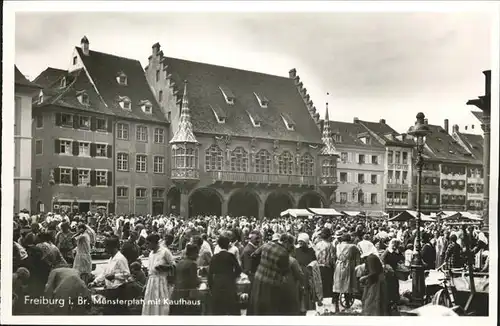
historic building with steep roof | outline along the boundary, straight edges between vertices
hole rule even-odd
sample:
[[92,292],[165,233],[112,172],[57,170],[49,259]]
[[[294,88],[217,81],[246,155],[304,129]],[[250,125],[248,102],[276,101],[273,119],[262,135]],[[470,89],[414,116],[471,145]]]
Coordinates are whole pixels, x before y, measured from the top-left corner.
[[382,215],[383,208],[384,188],[384,176],[385,146],[380,143],[376,138],[371,136],[365,128],[355,121],[351,123],[346,122],[332,121],[325,123],[330,119],[327,116],[321,124],[323,130],[328,126],[331,130],[339,156],[337,167],[337,176],[338,184],[333,201],[336,209],[340,211],[365,212],[369,216],[378,217]]
[[31,166],[32,160],[32,97],[36,95],[40,87],[37,83],[31,82],[23,75],[16,65],[14,68],[15,85],[14,136],[14,151],[15,155],[14,160],[14,212],[19,212],[24,209],[31,210],[31,196],[32,174]]
[[173,184],[167,195],[170,209],[184,216],[202,214],[267,217],[276,217],[285,209],[295,207],[330,207],[336,184],[336,168],[337,160],[331,135],[321,133],[319,129],[319,115],[294,68],[287,77],[283,77],[172,58],[164,56],[159,44],[155,43],[146,69],[146,76],[160,106],[171,125],[170,132],[170,174]]
[[89,40],[84,36],[79,47],[75,47],[67,70],[48,68],[35,79],[44,86],[35,100],[33,133],[35,138],[33,171],[35,175],[32,199],[36,208],[60,209],[83,212],[101,209],[111,212],[127,214],[166,213],[166,190],[170,179],[167,173],[168,122],[150,89],[139,61],[90,50]]

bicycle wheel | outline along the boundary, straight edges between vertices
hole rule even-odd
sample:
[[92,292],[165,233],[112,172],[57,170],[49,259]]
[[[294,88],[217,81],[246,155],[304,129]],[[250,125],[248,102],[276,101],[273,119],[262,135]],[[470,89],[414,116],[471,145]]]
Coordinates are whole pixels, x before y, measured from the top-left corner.
[[348,293],[341,293],[339,298],[339,302],[342,307],[346,309],[350,308],[353,305],[354,301],[354,296]]
[[451,299],[450,301],[449,295],[445,289],[440,289],[440,290],[436,292],[432,299],[432,304],[435,305],[441,305],[450,308],[452,308]]

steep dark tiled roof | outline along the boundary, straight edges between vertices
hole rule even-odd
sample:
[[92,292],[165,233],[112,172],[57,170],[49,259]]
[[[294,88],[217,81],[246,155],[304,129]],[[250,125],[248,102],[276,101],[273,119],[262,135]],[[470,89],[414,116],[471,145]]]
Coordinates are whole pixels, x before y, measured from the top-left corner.
[[463,143],[467,149],[473,156],[475,158],[479,160],[482,160],[483,156],[484,142],[484,138],[480,135],[471,134],[458,132],[457,135]]
[[462,162],[477,163],[477,160],[470,156],[465,155],[467,152],[456,140],[441,127],[436,125],[428,125],[432,133],[426,137],[426,151],[424,152],[425,156],[432,159]]
[[359,138],[359,134],[366,134],[366,130],[361,124],[336,121],[330,121],[330,125],[331,131],[333,135],[338,135],[341,137],[341,141],[335,143],[339,147],[352,145],[351,146],[365,147],[367,148],[374,147],[384,147],[378,140],[371,136],[371,143],[365,145]]
[[483,112],[481,111],[471,111],[472,114],[482,123],[483,123]]
[[[193,129],[195,133],[225,134],[227,135],[317,143],[321,144],[321,135],[294,83],[293,79],[254,72],[172,58],[164,57],[163,64],[174,83],[180,88],[185,79],[189,84],[189,99]],[[217,122],[211,107],[219,107],[226,115],[226,122],[222,124]],[[219,87],[227,87],[235,97],[233,106],[227,103]],[[293,131],[286,128],[282,116],[283,112],[288,114],[296,124]],[[267,108],[262,108],[258,102],[254,92],[261,95],[269,100]],[[260,127],[254,127],[249,117],[249,113],[258,120],[262,120]]]
[[[45,99],[41,106],[44,106],[52,104],[64,107],[76,109],[85,111],[110,115],[114,115],[113,111],[106,107],[92,85],[83,69],[80,69],[70,73],[64,72],[64,74],[52,84],[52,87],[46,88],[43,91]],[[84,105],[77,99],[77,94],[83,91],[86,93],[89,99],[89,105]],[[66,87],[61,87],[59,80],[65,75],[67,82]]]
[[53,84],[61,79],[61,77],[67,75],[67,71],[61,69],[49,67],[46,69],[37,76],[34,80],[34,82],[40,85],[45,88],[47,87],[51,87]]
[[38,85],[28,80],[20,71],[17,67],[16,65],[15,68],[15,83],[16,85],[32,87],[33,88],[42,88]]
[[366,130],[377,135],[385,145],[404,146],[413,146],[413,142],[410,139],[400,140],[392,137],[391,135],[396,136],[400,134],[391,127],[386,123],[379,122],[375,122],[363,121],[359,120],[358,123],[367,129]]
[[[88,56],[84,55],[80,47],[76,47],[78,53],[81,58],[83,63],[89,74],[95,84],[98,91],[110,111],[117,116],[134,119],[166,123],[167,121],[156,100],[150,88],[145,76],[144,71],[139,61],[94,51],[90,51]],[[131,112],[121,108],[118,102],[118,96],[127,96],[131,101]],[[142,111],[140,102],[144,100],[149,100],[152,105],[152,114],[147,114]],[[117,75],[123,72],[127,77],[127,85],[119,85],[116,79]]]

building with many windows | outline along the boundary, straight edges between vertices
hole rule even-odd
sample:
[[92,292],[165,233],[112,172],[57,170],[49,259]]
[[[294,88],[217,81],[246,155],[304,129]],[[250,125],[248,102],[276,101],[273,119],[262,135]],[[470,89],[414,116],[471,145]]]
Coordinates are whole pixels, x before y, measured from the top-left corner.
[[343,211],[363,211],[369,216],[379,216],[382,214],[384,190],[384,177],[385,147],[376,138],[372,137],[366,129],[355,121],[353,123],[330,121],[330,127],[332,131],[339,157],[337,164],[337,174],[338,186],[335,193],[333,206],[338,210]]
[[38,210],[45,207],[85,212],[99,209],[119,213],[161,213],[165,211],[166,190],[169,180],[166,163],[168,122],[150,89],[139,61],[90,50],[88,38],[81,39],[81,47],[74,48],[68,70],[49,68],[40,74],[35,81],[45,86],[35,101],[33,132],[35,136],[33,172],[35,176],[33,184],[32,199]]
[[413,208],[413,197],[415,189],[413,186],[413,156],[414,142],[405,134],[399,134],[387,124],[385,119],[382,119],[378,122],[369,122],[356,119],[356,123],[362,126],[367,130],[369,135],[379,141],[385,147],[384,168],[384,195],[383,210],[390,215],[394,215],[402,211]]
[[319,127],[319,115],[295,70],[291,70],[288,77],[282,77],[165,57],[158,43],[153,45],[149,63],[145,69],[147,78],[166,117],[171,123],[169,170],[173,183],[167,194],[169,211],[178,212],[183,216],[202,214],[242,215],[276,217],[285,209],[293,207],[329,207],[336,185],[336,156],[333,140],[327,130],[322,136]]
[[15,85],[14,136],[14,151],[15,155],[14,160],[14,212],[18,212],[23,209],[31,210],[31,196],[32,174],[31,164],[32,160],[32,110],[32,97],[37,95],[40,86],[26,79],[26,78],[15,65],[14,69]]

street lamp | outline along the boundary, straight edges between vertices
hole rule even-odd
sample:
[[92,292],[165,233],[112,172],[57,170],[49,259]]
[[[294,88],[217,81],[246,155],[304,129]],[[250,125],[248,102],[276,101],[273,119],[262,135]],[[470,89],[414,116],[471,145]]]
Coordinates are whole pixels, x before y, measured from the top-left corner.
[[416,303],[423,304],[423,301],[425,293],[425,281],[424,268],[421,253],[421,233],[420,229],[421,223],[421,212],[420,204],[422,171],[423,165],[423,159],[422,154],[424,147],[426,136],[430,134],[431,131],[425,120],[424,113],[417,113],[415,125],[409,128],[408,134],[412,136],[416,141],[416,147],[417,153],[415,165],[417,169],[417,214],[416,225],[417,229],[416,236],[416,244],[415,253],[413,256],[411,264],[412,278],[412,295]]

